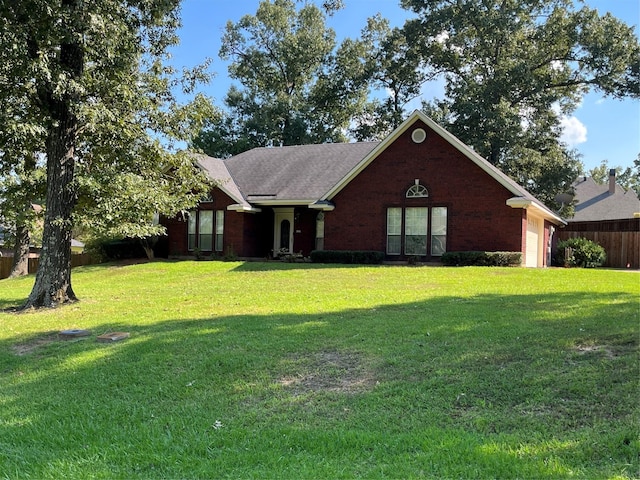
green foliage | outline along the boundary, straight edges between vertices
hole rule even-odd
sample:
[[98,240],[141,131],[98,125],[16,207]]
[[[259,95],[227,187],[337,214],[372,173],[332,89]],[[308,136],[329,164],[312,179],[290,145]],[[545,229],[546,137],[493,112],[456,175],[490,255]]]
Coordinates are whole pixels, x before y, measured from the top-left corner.
[[174,93],[179,87],[187,94],[193,93],[194,85],[207,78],[206,66],[183,72],[182,76],[164,65],[169,47],[177,42],[176,30],[179,26],[179,0],[112,1],[44,0],[26,0],[19,2],[0,2],[0,16],[3,20],[3,34],[0,38],[0,101],[9,105],[11,122],[0,122],[0,140],[19,132],[9,156],[4,153],[0,162],[3,172],[15,170],[27,154],[46,153],[47,167],[46,204],[42,258],[30,306],[68,301],[76,297],[71,290],[69,246],[74,221],[98,236],[115,235],[142,237],[159,232],[152,222],[151,211],[170,215],[194,205],[209,188],[184,154],[173,154],[180,142],[187,140],[213,112],[210,100],[197,94],[188,105],[178,105]]
[[85,243],[84,251],[89,254],[94,258],[102,262],[127,259],[137,259],[146,258],[145,252],[141,244],[139,239],[130,238],[126,239],[118,238],[95,238]]
[[353,113],[357,111],[366,97],[366,71],[360,59],[364,53],[363,42],[346,39],[338,47],[334,31],[326,27],[324,14],[320,8],[310,2],[297,9],[297,2],[290,0],[279,0],[274,2],[262,1],[255,15],[245,15],[235,24],[229,22],[222,40],[221,59],[230,60],[229,75],[241,83],[242,88],[232,86],[225,98],[227,112],[220,118],[213,118],[192,141],[193,146],[212,156],[223,158],[254,147],[289,145],[343,141]]
[[349,264],[381,264],[385,256],[384,252],[374,251],[359,251],[325,250],[313,250],[310,255],[311,261],[315,263],[326,263]]
[[573,267],[592,268],[602,266],[606,260],[606,251],[602,246],[595,242],[582,237],[577,237],[558,242],[556,255],[558,264]]
[[520,266],[522,263],[522,252],[494,252],[472,251],[462,251],[460,252],[445,252],[441,259],[443,264],[449,266],[497,266],[501,267]]
[[369,80],[370,88],[385,92],[386,98],[373,100],[364,105],[361,111],[357,112],[354,120],[356,124],[351,130],[358,141],[381,140],[405,120],[404,108],[407,103],[420,95],[420,88],[425,82],[433,77],[431,71],[423,65],[418,46],[407,39],[403,30],[398,28],[390,29],[388,20],[384,19],[378,14],[368,20],[366,28],[362,32],[361,38],[367,48],[363,59]]
[[410,42],[420,46],[423,57],[435,70],[444,73],[446,98],[437,103],[441,118],[449,120],[444,126],[459,138],[554,208],[553,197],[559,192],[563,192],[578,175],[580,165],[575,154],[560,142],[562,116],[574,112],[584,93],[591,89],[598,89],[606,95],[637,98],[640,94],[639,83],[640,44],[632,28],[608,14],[600,16],[596,10],[564,0],[479,0],[445,1],[403,0],[401,5],[418,15],[404,24],[405,33]]

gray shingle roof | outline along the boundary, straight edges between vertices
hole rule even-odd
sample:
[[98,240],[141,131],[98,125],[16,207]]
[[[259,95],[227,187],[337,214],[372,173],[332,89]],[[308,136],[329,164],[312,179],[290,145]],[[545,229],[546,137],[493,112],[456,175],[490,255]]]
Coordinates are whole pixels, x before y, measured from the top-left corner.
[[264,148],[257,148],[225,160],[224,163],[243,196],[251,202],[263,200],[314,201],[320,198],[340,181],[345,175],[377,146],[379,142],[362,142],[360,143],[340,143]]
[[204,171],[213,179],[219,182],[218,187],[226,193],[237,202],[242,205],[248,205],[234,181],[223,160],[196,153],[195,157],[197,162]]
[[614,194],[609,193],[609,184],[602,185],[595,183],[593,179],[589,177],[580,179],[574,184],[576,205],[575,210],[575,216],[568,221],[575,222],[609,220],[633,218],[635,213],[640,212],[640,201],[633,190],[625,191],[621,186],[616,185]]
[[567,223],[522,187],[420,111],[417,110],[381,142],[366,142],[256,148],[225,160],[214,159],[200,155],[197,163],[215,179],[232,178],[221,187],[245,209],[251,209],[253,205],[272,205],[283,204],[294,205],[313,204],[320,205],[328,202],[399,136],[419,119],[516,196],[506,203],[515,208],[527,208],[531,205],[554,223]]

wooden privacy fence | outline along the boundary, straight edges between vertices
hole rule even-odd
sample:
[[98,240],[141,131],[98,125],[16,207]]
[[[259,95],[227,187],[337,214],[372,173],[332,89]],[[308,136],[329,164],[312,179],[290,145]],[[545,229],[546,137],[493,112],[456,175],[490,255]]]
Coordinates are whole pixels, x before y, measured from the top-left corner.
[[580,237],[596,242],[604,248],[607,256],[604,266],[615,268],[627,268],[640,269],[640,231],[574,231],[558,230],[558,239],[563,240]]
[[[80,254],[72,254],[71,263],[72,268],[74,267],[95,264],[100,262],[95,261],[89,253],[82,253]],[[13,259],[12,257],[0,257],[0,279],[8,278],[11,270]],[[36,273],[39,263],[39,258],[29,258],[29,265],[28,267],[29,273]]]

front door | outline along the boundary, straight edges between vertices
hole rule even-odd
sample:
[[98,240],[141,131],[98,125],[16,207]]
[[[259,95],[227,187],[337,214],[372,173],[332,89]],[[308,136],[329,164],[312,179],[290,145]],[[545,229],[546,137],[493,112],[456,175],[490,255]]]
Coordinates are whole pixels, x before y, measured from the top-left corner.
[[293,253],[294,213],[294,208],[277,208],[273,210],[275,214],[274,233],[274,257],[276,257],[280,254],[289,254]]

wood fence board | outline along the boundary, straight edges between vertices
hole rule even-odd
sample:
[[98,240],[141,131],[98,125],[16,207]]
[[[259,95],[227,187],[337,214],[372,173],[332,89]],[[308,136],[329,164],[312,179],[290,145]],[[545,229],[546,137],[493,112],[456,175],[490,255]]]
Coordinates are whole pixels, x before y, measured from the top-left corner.
[[627,268],[640,269],[640,232],[636,231],[560,231],[558,234],[558,240],[564,240],[581,237],[596,242],[605,249],[607,256],[604,266],[615,268]]
[[[80,254],[72,254],[71,263],[72,268],[79,266],[84,266],[99,263],[99,262],[94,261],[90,254],[84,253]],[[0,279],[8,278],[10,273],[13,260],[13,257],[0,257]],[[36,272],[39,264],[39,258],[29,258],[29,265],[28,269],[30,274]]]

